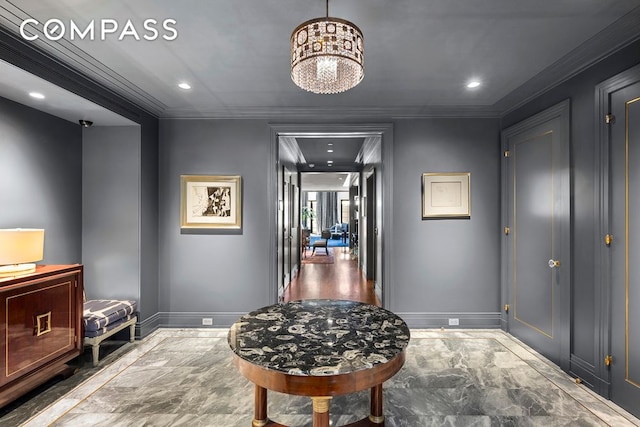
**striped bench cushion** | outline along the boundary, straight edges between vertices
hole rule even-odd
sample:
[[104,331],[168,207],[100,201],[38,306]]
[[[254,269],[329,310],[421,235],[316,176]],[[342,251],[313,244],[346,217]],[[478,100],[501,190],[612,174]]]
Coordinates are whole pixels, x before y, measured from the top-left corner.
[[[132,300],[89,300],[84,303],[84,319],[85,336],[98,336],[120,323],[129,319],[134,316],[137,306],[137,302]],[[94,332],[98,333],[91,335]]]
[[91,338],[98,337],[105,334],[111,330],[135,317],[135,314],[131,314],[108,325],[95,331],[91,331],[85,330],[85,335],[84,333],[85,338]]

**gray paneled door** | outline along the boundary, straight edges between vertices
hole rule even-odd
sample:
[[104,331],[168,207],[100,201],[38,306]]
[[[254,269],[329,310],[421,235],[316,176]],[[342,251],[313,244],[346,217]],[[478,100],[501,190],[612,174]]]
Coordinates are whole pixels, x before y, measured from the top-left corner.
[[506,149],[503,166],[506,179],[504,186],[506,204],[504,211],[506,225],[503,264],[504,289],[508,306],[508,331],[566,369],[569,360],[570,260],[570,249],[569,219],[570,211],[568,113],[570,103],[566,101],[535,116],[509,128],[503,132],[503,145]]
[[283,202],[281,214],[283,218],[282,224],[283,258],[283,265],[282,269],[283,273],[281,287],[285,288],[291,280],[292,260],[292,210],[293,200],[291,180],[292,174],[284,165],[283,168],[283,186],[282,190],[283,194]]
[[615,120],[610,126],[611,168],[611,211],[610,215],[613,239],[611,246],[611,357],[611,399],[636,415],[640,417],[640,82],[610,93],[610,107]]
[[371,175],[366,178],[366,192],[367,196],[366,201],[366,250],[366,276],[368,280],[372,280],[375,286],[377,279],[376,275],[377,271],[377,256],[378,236],[376,212],[377,201],[376,194],[376,169],[374,168],[371,173]]

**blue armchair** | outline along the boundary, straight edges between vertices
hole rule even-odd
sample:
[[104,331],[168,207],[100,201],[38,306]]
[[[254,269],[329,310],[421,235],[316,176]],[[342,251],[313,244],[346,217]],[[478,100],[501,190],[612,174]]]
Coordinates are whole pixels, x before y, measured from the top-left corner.
[[330,228],[331,238],[332,239],[339,239],[343,238],[348,235],[348,223],[336,223],[335,225]]

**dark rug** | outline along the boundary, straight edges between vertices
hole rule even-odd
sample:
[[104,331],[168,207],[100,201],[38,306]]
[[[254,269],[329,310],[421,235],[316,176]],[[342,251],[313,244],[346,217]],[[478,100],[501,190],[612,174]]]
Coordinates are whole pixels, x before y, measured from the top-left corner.
[[328,256],[325,252],[324,248],[316,248],[315,254],[312,254],[313,248],[308,248],[306,252],[306,257],[303,257],[302,264],[334,264],[334,259],[333,252],[332,248],[328,248]]

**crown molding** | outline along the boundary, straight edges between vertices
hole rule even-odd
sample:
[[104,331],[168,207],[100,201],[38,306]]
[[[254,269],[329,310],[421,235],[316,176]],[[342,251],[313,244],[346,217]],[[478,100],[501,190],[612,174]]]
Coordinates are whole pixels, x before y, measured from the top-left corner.
[[[138,123],[143,122],[143,117],[149,113],[125,97],[103,86],[48,54],[23,40],[4,28],[0,26],[0,59],[5,61],[49,82],[69,91],[128,119]],[[154,117],[158,116],[150,114]]]
[[434,118],[461,118],[465,117],[484,118],[500,118],[500,113],[491,107],[483,106],[435,106],[377,107],[350,107],[346,106],[320,107],[245,107],[229,108],[201,111],[170,109],[164,111],[160,117],[162,119],[201,119],[205,118],[226,119],[256,119],[279,120],[324,120],[360,120]]
[[360,163],[365,165],[377,163],[381,162],[381,135],[372,135],[366,137],[362,145],[360,153],[358,153],[357,160]]
[[289,159],[296,164],[302,164],[306,163],[304,156],[295,138],[290,136],[279,136],[280,145],[280,149],[282,152],[282,157]]
[[31,26],[31,31],[41,37],[34,41],[25,41],[20,35],[19,29],[22,21],[35,18],[9,0],[0,3],[0,22],[7,33],[30,49],[38,51],[62,64],[71,72],[71,76],[79,74],[96,82],[106,89],[135,104],[140,108],[157,117],[165,110],[167,106],[88,53],[64,38],[54,42],[47,39],[39,28]]
[[495,103],[494,108],[502,117],[545,93],[634,42],[640,39],[638,28],[640,21],[640,5],[610,25],[550,66],[543,70],[531,79]]

